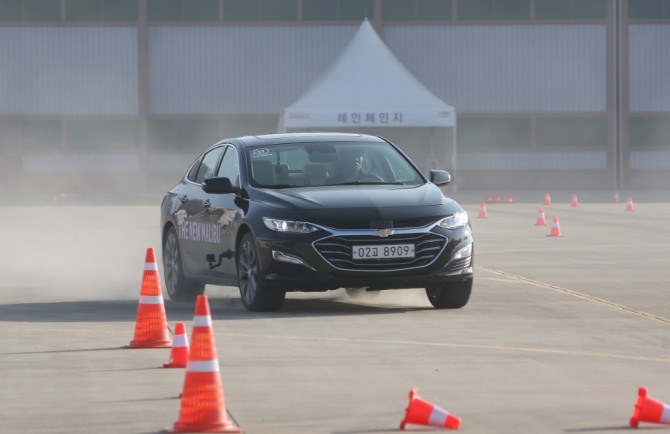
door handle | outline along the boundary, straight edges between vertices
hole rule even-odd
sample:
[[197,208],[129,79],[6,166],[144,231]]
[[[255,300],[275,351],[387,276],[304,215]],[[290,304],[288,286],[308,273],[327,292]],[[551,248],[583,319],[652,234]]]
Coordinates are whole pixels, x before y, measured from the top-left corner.
[[205,199],[203,202],[203,207],[207,209],[208,209],[212,206],[211,205],[210,199]]
[[179,202],[180,200],[181,204],[185,204],[188,200],[188,199],[187,195],[183,195],[179,197]]

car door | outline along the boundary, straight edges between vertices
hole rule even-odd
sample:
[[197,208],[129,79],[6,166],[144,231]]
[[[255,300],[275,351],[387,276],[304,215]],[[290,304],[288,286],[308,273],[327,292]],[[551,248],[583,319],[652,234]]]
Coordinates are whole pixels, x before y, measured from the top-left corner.
[[183,263],[189,272],[195,274],[206,274],[208,268],[207,265],[206,256],[211,249],[210,245],[218,242],[219,238],[216,228],[210,222],[210,204],[208,196],[201,188],[202,181],[215,175],[225,148],[220,146],[207,151],[202,157],[194,179],[189,179],[187,191],[179,199],[183,205],[183,218],[178,230]]
[[[218,278],[236,279],[236,273],[235,258],[236,248],[235,244],[237,229],[242,216],[242,211],[238,205],[241,199],[236,194],[207,194],[205,200],[210,204],[208,214],[208,223],[218,230],[219,238],[217,243],[207,244],[207,273]],[[240,185],[239,173],[240,167],[238,151],[233,145],[227,145],[216,176],[229,178],[232,185],[236,187]]]

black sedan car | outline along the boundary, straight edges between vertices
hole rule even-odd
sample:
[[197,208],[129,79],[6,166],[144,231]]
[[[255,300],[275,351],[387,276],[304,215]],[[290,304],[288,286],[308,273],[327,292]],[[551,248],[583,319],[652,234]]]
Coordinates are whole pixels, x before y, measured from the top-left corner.
[[163,261],[167,293],[172,300],[192,300],[203,292],[206,284],[238,287],[245,307],[251,311],[274,311],[281,308],[287,291],[325,291],[343,288],[350,294],[391,289],[425,288],[428,300],[435,308],[461,308],[468,303],[473,283],[473,238],[468,215],[458,203],[444,196],[439,187],[450,183],[449,172],[431,169],[428,180],[395,145],[382,138],[368,135],[337,133],[288,133],[226,139],[212,146],[196,159],[179,183],[164,196],[161,208]]

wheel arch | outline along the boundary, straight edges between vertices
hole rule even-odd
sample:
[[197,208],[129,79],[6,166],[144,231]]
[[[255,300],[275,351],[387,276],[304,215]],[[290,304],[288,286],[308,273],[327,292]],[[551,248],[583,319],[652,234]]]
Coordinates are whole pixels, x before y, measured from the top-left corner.
[[166,221],[162,229],[161,236],[161,246],[164,246],[165,242],[168,232],[171,228],[175,228],[175,232],[177,230],[176,226],[172,221],[168,220],[169,221]]
[[237,262],[237,253],[239,249],[239,246],[243,237],[248,233],[251,233],[253,236],[253,232],[248,224],[244,223],[245,224],[241,224],[237,232],[235,242],[235,252],[236,250],[235,258],[236,264]]

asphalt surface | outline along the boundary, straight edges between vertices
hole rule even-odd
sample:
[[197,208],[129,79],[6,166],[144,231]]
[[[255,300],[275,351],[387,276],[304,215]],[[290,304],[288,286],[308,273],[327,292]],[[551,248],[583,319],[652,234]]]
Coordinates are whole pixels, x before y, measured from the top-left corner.
[[[554,198],[552,206],[544,206],[541,197],[523,203],[486,205],[487,218],[479,218],[480,198],[472,197],[464,204],[471,217],[475,238],[476,275],[472,298],[465,308],[448,312],[431,308],[422,290],[385,292],[365,299],[349,299],[342,290],[329,293],[289,294],[281,312],[264,314],[246,312],[233,288],[207,287],[226,407],[231,419],[247,433],[329,433],[354,434],[398,432],[408,404],[408,392],[416,386],[420,397],[462,419],[459,431],[471,433],[617,433],[628,429],[639,386],[645,386],[653,398],[670,403],[670,234],[670,202],[635,202],[633,212],[625,212],[625,196],[617,205],[595,194],[571,208],[569,197]],[[123,349],[133,338],[146,248],[153,247],[160,256],[159,206],[37,206],[0,208],[0,336],[0,433],[156,433],[178,421],[185,369],[163,369],[170,349]],[[190,334],[194,306],[165,300],[168,324],[184,321]],[[553,217],[558,217],[562,237],[549,237]],[[539,207],[543,207],[548,226],[535,226]],[[640,429],[670,429],[670,426],[641,422]],[[425,432],[435,428],[410,424],[406,430]]]

